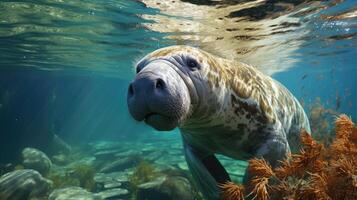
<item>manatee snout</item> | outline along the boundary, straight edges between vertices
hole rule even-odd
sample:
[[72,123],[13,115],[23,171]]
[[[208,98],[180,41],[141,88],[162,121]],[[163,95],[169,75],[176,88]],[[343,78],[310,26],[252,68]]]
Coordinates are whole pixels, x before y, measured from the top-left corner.
[[164,131],[171,130],[178,126],[181,121],[188,112],[190,104],[189,94],[184,82],[177,72],[172,67],[168,66],[169,64],[156,61],[155,63],[148,64],[138,73],[133,81],[128,87],[127,102],[130,113],[135,120],[139,121],[143,121],[157,130]]

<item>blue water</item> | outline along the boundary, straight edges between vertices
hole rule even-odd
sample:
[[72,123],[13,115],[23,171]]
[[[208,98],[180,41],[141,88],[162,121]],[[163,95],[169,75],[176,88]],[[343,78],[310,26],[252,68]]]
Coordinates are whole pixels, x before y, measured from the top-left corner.
[[[197,18],[191,13],[171,13],[147,3],[152,1],[134,1],[126,0],[66,2],[41,0],[42,1],[0,1],[0,144],[0,161],[7,162],[18,159],[20,151],[24,147],[33,145],[41,149],[46,149],[47,145],[44,138],[55,133],[73,146],[99,140],[133,141],[151,134],[154,130],[144,124],[134,121],[129,114],[126,103],[127,87],[134,75],[134,63],[144,55],[156,49],[170,45],[181,44],[196,46],[214,54],[245,61],[254,65],[263,63],[254,60],[256,49],[247,54],[225,55],[225,51],[235,52],[232,46],[213,43],[227,38],[205,41],[206,31],[189,31],[177,29],[173,32],[169,23],[167,29],[149,28],[162,23],[158,18],[167,18],[175,22],[183,19],[194,22]],[[311,107],[318,97],[322,105],[336,113],[344,113],[357,120],[357,78],[357,25],[356,0],[327,1],[311,4],[300,1],[291,1],[294,9],[290,11],[283,11],[284,16],[299,9],[320,7],[309,12],[296,14],[295,18],[300,24],[292,27],[294,31],[265,35],[264,39],[276,40],[278,45],[263,48],[272,49],[279,49],[279,45],[294,47],[290,54],[284,55],[284,48],[265,58],[271,62],[264,62],[263,69],[280,69],[270,75],[285,85],[303,104],[308,114]],[[237,20],[236,25],[264,20],[273,20],[274,16],[253,17],[259,15],[252,15],[248,21]],[[180,143],[180,137],[177,130],[163,136]],[[208,0],[205,6],[220,6],[225,7],[237,3],[225,1],[221,5]],[[228,43],[238,46],[247,42],[228,38]],[[203,1],[185,1],[185,3],[196,5],[204,4]],[[212,24],[221,22],[207,19]],[[221,33],[210,32],[215,37]],[[341,15],[349,12],[349,17]],[[156,143],[153,138],[149,143]]]

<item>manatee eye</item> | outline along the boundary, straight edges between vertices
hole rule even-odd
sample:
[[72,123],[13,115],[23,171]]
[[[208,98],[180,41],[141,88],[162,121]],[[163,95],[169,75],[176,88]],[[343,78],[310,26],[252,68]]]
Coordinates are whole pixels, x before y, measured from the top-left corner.
[[191,69],[193,70],[199,68],[199,65],[196,60],[192,58],[188,58],[187,61],[187,66]]
[[137,74],[144,68],[147,63],[147,61],[141,61],[141,62],[137,64],[136,68],[136,72]]

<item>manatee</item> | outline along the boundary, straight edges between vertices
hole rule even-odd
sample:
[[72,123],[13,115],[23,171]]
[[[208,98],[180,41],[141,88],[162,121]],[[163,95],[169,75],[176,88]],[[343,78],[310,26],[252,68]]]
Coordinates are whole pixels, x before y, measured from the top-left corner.
[[135,120],[142,121],[160,131],[168,131],[178,127],[181,132],[186,160],[196,184],[206,199],[220,199],[220,190],[218,185],[230,180],[228,173],[216,157],[215,154],[225,155],[234,159],[247,160],[256,157],[265,159],[275,168],[290,152],[299,148],[299,135],[303,129],[310,133],[309,121],[302,107],[297,100],[282,84],[247,64],[218,57],[197,48],[186,46],[172,46],[159,49],[147,55],[136,64],[136,74],[135,78],[128,88],[127,101],[129,112]]

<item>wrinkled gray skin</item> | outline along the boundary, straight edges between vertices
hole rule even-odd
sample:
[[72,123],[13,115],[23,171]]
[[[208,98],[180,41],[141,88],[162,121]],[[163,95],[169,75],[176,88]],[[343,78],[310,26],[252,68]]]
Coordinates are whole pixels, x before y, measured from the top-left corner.
[[[290,118],[283,116],[282,121],[289,121],[286,125],[278,123],[264,124],[258,129],[252,125],[241,120],[241,116],[237,116],[233,119],[225,114],[232,104],[231,91],[224,88],[212,88],[207,81],[207,71],[213,66],[207,66],[207,62],[199,63],[203,59],[194,57],[206,54],[202,53],[194,54],[189,52],[198,52],[199,50],[188,47],[182,47],[189,50],[164,56],[155,54],[144,57],[137,65],[136,69],[137,73],[135,78],[129,86],[127,100],[129,111],[136,121],[142,121],[160,131],[168,131],[178,127],[182,134],[186,161],[198,187],[206,199],[219,199],[220,191],[218,185],[230,180],[229,175],[214,154],[222,154],[233,158],[246,160],[255,157],[262,157],[270,162],[275,167],[278,160],[282,160],[290,150],[285,130],[289,130],[296,135],[302,126],[309,130],[307,118],[300,105],[296,102],[296,113],[291,113]],[[244,124],[231,129],[232,122],[236,124]],[[292,102],[298,101],[291,95]],[[249,102],[253,105],[257,103],[253,101]],[[180,47],[171,47],[180,49]]]
[[160,131],[171,130],[178,126],[179,124],[188,113],[190,108],[191,103],[189,90],[184,80],[180,77],[180,73],[168,61],[162,60],[155,60],[146,64],[141,71],[137,74],[133,83],[129,86],[128,97],[128,104],[130,112],[135,119],[139,121],[143,121]]

